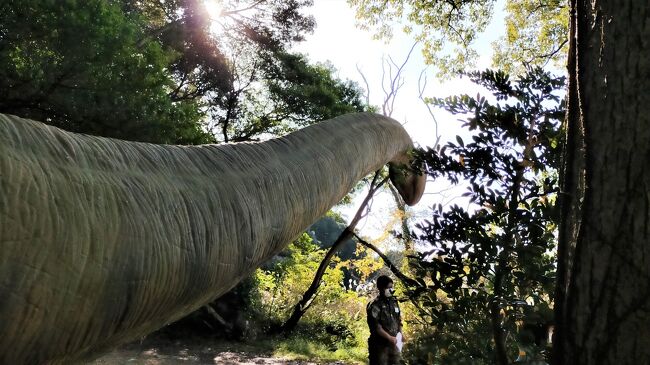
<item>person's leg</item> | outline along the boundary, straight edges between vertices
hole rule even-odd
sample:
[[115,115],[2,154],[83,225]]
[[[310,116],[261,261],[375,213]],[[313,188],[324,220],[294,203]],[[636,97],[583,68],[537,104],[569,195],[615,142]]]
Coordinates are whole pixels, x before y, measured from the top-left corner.
[[377,364],[380,365],[390,365],[389,358],[388,347],[384,346],[378,346],[376,351],[377,355]]
[[370,338],[368,341],[369,365],[379,365],[379,357],[378,359],[379,351],[378,347]]
[[387,359],[386,364],[391,365],[400,365],[401,363],[401,354],[399,350],[394,346],[389,347],[391,348],[387,348],[386,353],[386,357]]
[[[369,339],[368,341],[369,359],[369,365],[392,365],[391,358],[391,349],[398,353],[398,360],[399,358],[399,353],[395,347],[391,345],[386,345],[382,343],[378,343]],[[395,363],[398,364],[399,362]]]

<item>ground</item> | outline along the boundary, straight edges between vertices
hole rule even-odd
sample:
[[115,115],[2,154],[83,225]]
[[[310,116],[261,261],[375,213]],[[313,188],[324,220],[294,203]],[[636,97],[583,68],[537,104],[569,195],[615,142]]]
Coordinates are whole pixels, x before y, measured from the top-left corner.
[[236,342],[228,342],[216,339],[195,338],[179,339],[171,339],[159,336],[154,336],[124,346],[86,365],[120,365],[124,364],[143,365],[169,365],[186,364],[190,365],[237,364],[249,365],[258,364],[271,365],[275,364],[306,365],[326,364],[331,365],[343,365],[347,362],[322,362],[303,360],[293,360],[289,358],[274,356],[272,349],[265,349],[258,346]]

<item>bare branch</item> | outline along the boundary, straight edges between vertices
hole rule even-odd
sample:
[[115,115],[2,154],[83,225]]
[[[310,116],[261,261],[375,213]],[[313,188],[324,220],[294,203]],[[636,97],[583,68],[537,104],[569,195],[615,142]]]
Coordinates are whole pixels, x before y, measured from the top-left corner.
[[381,170],[376,171],[370,184],[369,190],[367,194],[350,223],[341,233],[337,239],[329,249],[319,265],[313,280],[310,286],[305,292],[301,300],[295,305],[292,313],[289,319],[283,324],[279,330],[286,333],[294,329],[300,319],[313,302],[321,282],[321,280],[332,258],[336,252],[344,242],[353,237],[355,228],[359,221],[367,212],[367,207],[375,193],[387,180],[387,178],[382,179],[378,184],[377,181],[380,176]]
[[546,54],[540,55],[535,56],[536,58],[549,59],[556,55],[568,42],[568,38],[566,39],[564,39],[562,43],[554,50]]
[[[395,101],[399,90],[404,84],[404,79],[402,75],[404,67],[408,62],[413,52],[419,41],[415,41],[411,47],[406,57],[400,66],[390,56],[382,58],[382,89],[384,93],[384,100],[382,106],[382,113],[386,116],[391,117],[393,113]],[[386,65],[388,69],[388,80],[386,83]]]
[[244,8],[231,10],[222,12],[221,16],[230,16],[247,11],[255,8],[259,5],[267,1],[265,0],[259,0],[249,6]]
[[435,134],[436,140],[433,147],[434,149],[438,147],[441,136],[439,133],[439,125],[437,120],[429,104],[424,97],[424,93],[427,85],[426,68],[421,71],[418,81],[418,86],[419,98],[423,103],[427,109],[429,114],[434,122],[435,128]]
[[375,246],[360,237],[357,233],[353,233],[353,235],[359,243],[375,252],[383,260],[385,264],[398,279],[407,287],[413,287],[417,288],[423,286],[415,280],[407,276],[400,271],[395,264],[392,263],[388,257]]
[[366,105],[370,106],[370,99],[369,97],[370,93],[370,89],[368,81],[365,75],[361,69],[360,68],[358,64],[356,64],[356,68],[359,73],[361,76],[365,84],[366,95],[365,96],[366,101]]

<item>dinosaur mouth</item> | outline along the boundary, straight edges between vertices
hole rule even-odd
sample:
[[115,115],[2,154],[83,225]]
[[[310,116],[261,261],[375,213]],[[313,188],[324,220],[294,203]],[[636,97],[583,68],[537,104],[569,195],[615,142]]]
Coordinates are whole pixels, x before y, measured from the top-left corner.
[[403,157],[389,163],[389,176],[391,181],[407,205],[412,206],[418,203],[423,195],[426,184],[426,177],[423,172],[415,171],[411,166],[405,154]]

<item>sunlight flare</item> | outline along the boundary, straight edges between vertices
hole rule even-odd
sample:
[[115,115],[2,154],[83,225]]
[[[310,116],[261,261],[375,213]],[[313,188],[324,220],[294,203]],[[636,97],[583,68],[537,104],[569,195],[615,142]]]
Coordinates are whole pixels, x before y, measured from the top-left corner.
[[208,14],[211,19],[216,19],[223,15],[223,6],[221,2],[222,1],[214,0],[204,0],[204,5]]

